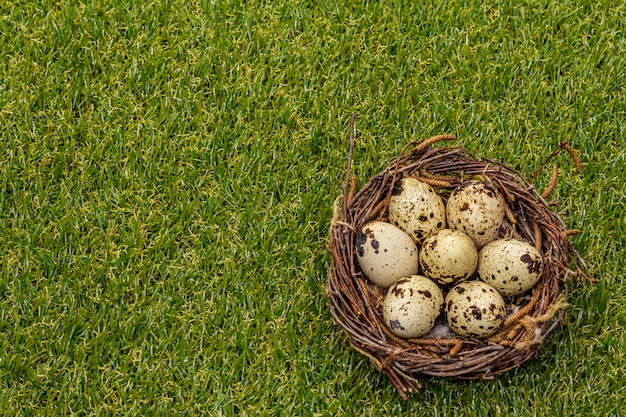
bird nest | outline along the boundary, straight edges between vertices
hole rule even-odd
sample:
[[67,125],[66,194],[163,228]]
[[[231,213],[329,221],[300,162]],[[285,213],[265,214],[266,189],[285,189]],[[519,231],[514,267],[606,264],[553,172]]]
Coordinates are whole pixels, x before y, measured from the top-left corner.
[[[327,288],[332,315],[345,331],[353,348],[370,359],[376,368],[385,373],[403,398],[420,387],[418,376],[453,377],[465,379],[484,379],[512,369],[534,357],[548,336],[561,322],[567,299],[569,278],[576,275],[590,279],[584,261],[568,242],[568,237],[578,231],[568,229],[560,216],[552,210],[547,198],[557,181],[557,170],[555,165],[550,183],[543,193],[539,193],[532,183],[515,170],[497,161],[476,157],[464,148],[433,146],[437,142],[452,140],[453,136],[439,136],[409,145],[382,171],[357,190],[354,178],[350,174],[354,144],[354,116],[351,121],[349,157],[343,194],[336,200],[328,247],[331,254],[331,263]],[[482,340],[457,336],[450,332],[434,330],[424,337],[409,339],[400,338],[390,331],[384,323],[381,310],[385,291],[369,282],[359,267],[355,254],[356,233],[366,223],[373,220],[387,220],[388,206],[394,187],[403,178],[411,176],[431,185],[446,200],[454,188],[467,179],[479,179],[487,182],[498,189],[506,202],[506,219],[500,230],[500,237],[513,237],[530,243],[540,251],[545,262],[541,281],[530,291],[518,297],[505,297],[507,316],[500,330],[489,338]],[[568,151],[579,169],[580,165],[573,150],[565,142],[559,147]],[[558,149],[539,167],[538,173],[556,153]]]

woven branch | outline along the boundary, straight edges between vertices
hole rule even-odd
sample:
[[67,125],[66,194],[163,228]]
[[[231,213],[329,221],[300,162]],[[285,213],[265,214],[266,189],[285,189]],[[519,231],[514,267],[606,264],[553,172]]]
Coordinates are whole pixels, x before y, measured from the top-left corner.
[[[568,230],[560,216],[549,209],[544,197],[519,172],[496,161],[477,158],[462,147],[431,147],[434,143],[455,138],[444,134],[406,147],[388,167],[373,177],[357,192],[347,185],[350,177],[347,171],[343,197],[336,200],[328,247],[331,254],[331,263],[327,288],[332,316],[344,329],[352,346],[359,352],[370,359],[376,368],[385,373],[403,398],[420,387],[418,376],[423,375],[469,379],[488,378],[516,367],[534,357],[549,333],[555,329],[563,317],[562,309],[566,304],[568,282],[572,272],[568,267],[570,260],[576,266],[577,274],[590,278],[582,257],[567,242]],[[390,196],[395,184],[406,176],[414,176],[427,179],[446,201],[451,191],[463,181],[473,178],[479,178],[490,183],[501,191],[507,208],[507,219],[501,231],[503,237],[510,236],[525,240],[539,248],[544,258],[544,269],[542,278],[531,295],[507,299],[508,316],[504,328],[487,340],[433,337],[403,340],[388,330],[383,322],[381,310],[383,291],[371,284],[360,270],[355,257],[355,233],[368,221],[385,219]],[[351,164],[354,137],[352,133],[348,169]],[[344,208],[339,210],[339,200]]]

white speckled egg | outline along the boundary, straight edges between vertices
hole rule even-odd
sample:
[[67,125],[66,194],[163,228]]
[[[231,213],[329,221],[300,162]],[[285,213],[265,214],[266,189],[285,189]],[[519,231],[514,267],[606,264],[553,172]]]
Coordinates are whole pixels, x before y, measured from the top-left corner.
[[440,315],[443,307],[444,297],[438,286],[428,278],[418,275],[402,278],[390,287],[383,302],[383,318],[385,323],[394,334],[404,338],[411,338],[423,336],[429,333],[434,327],[436,318]]
[[543,259],[541,253],[533,246],[527,242],[515,239],[500,239],[489,243],[482,248],[479,253],[479,262],[477,270],[480,279],[494,287],[502,294],[506,296],[512,296],[520,294],[530,289],[540,280],[543,270]]
[[423,240],[435,231],[446,227],[445,206],[442,199],[431,186],[414,178],[407,177],[401,180],[400,186],[395,188],[389,203],[389,221],[410,235],[417,244],[421,244]]
[[497,331],[505,320],[506,312],[504,300],[500,293],[489,285],[481,281],[466,281],[456,285],[445,297],[445,308],[448,324],[453,331],[459,335],[467,337],[484,338],[489,337]]
[[497,238],[499,230],[504,221],[505,213],[502,199],[496,189],[482,181],[472,180],[463,183],[451,193],[446,206],[446,214],[449,228],[461,230],[470,237],[478,248]]
[[400,278],[418,273],[418,250],[415,243],[409,235],[400,229],[388,223],[380,221],[373,221],[364,225],[356,239],[356,245],[357,259],[363,273],[375,284],[386,289]]
[[475,272],[478,261],[478,252],[474,243],[471,238],[464,233],[458,230],[448,229],[443,229],[434,233],[425,239],[421,247],[419,254],[419,262],[422,272],[429,278],[439,284],[444,285],[456,283],[468,279]]

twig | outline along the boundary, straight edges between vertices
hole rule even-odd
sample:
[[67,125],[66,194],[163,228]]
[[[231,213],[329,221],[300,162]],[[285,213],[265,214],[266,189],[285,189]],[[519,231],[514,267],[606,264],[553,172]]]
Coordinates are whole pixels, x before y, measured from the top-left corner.
[[579,173],[582,173],[582,166],[578,157],[577,152],[565,141],[560,144],[561,148],[565,149],[571,156],[574,162],[576,168]]
[[546,189],[542,192],[541,196],[545,199],[547,199],[554,189],[557,183],[558,179],[558,164],[553,164],[553,165],[551,177],[549,184]]
[[451,135],[439,135],[430,138],[422,142],[414,149],[413,153],[418,154],[431,145],[437,142],[447,140],[455,140],[457,136]]
[[345,180],[343,188],[343,218],[346,219],[347,218],[347,214],[349,202],[348,195],[348,185],[350,181],[350,176],[351,166],[353,158],[353,153],[355,145],[355,125],[356,113],[352,113],[349,124],[349,148],[348,157]]

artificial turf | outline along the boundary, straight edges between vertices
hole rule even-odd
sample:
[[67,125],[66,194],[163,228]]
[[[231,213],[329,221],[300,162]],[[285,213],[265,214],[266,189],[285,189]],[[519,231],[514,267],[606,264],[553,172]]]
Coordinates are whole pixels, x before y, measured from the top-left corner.
[[[626,85],[626,7],[619,2],[473,1],[422,2],[244,1],[8,1],[0,3],[0,415],[344,415],[523,416],[622,415],[626,403],[625,338],[626,292],[624,288]],[[385,167],[408,142],[443,133],[456,134],[457,142],[477,155],[497,159],[529,176],[563,140],[579,151],[584,170],[578,174],[571,159],[559,156],[561,178],[553,195],[568,226],[582,230],[570,240],[586,260],[598,283],[572,280],[566,318],[534,360],[489,382],[423,378],[424,389],[404,401],[368,360],[350,348],[344,333],[331,319],[325,289],[329,260],[326,245],[333,202],[341,192],[347,156],[348,118],[357,112],[357,141],[352,172],[361,184]],[[549,181],[548,169],[536,182],[540,190]]]

